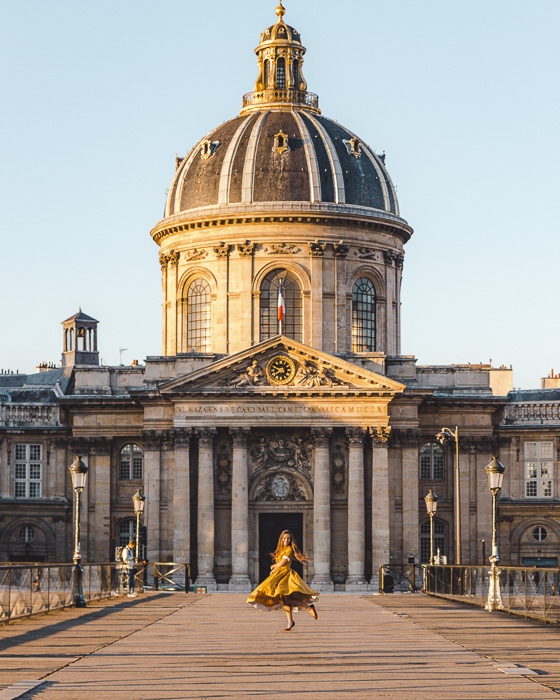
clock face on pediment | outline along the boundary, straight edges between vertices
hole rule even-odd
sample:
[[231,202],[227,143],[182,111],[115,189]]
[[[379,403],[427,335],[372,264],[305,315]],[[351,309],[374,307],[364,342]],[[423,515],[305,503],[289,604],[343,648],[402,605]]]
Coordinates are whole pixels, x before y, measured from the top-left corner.
[[266,367],[266,375],[271,384],[284,385],[289,384],[294,378],[296,374],[296,366],[293,360],[289,357],[285,355],[278,355],[269,361]]
[[232,356],[222,358],[216,362],[179,377],[160,387],[161,393],[227,393],[231,396],[245,393],[274,394],[278,391],[294,393],[296,397],[308,392],[322,396],[327,392],[354,391],[381,392],[386,396],[402,392],[405,386],[389,378],[363,367],[283,337],[280,341],[272,339]]

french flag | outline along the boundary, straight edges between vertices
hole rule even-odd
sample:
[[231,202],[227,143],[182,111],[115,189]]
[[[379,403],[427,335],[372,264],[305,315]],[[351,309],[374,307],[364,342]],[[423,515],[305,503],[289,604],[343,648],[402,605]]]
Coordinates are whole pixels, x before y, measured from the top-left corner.
[[277,318],[279,322],[283,321],[285,314],[285,305],[283,293],[282,281],[280,279],[280,283],[278,293],[278,301]]

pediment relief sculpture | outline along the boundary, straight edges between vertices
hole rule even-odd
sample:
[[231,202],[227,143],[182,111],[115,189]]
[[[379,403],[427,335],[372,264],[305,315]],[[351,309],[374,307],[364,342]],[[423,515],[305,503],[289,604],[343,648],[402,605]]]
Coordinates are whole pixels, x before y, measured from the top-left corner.
[[322,363],[305,360],[295,361],[287,355],[278,355],[261,365],[257,360],[253,360],[240,370],[236,370],[236,376],[222,380],[221,385],[233,388],[260,387],[271,387],[284,386],[308,388],[330,388],[334,386],[347,386],[335,376],[333,369]]

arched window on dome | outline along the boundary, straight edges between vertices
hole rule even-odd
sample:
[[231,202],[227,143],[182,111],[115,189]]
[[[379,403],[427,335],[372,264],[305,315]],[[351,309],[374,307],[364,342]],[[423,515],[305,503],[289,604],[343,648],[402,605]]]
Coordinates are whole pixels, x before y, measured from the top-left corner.
[[295,340],[302,342],[302,293],[298,278],[292,273],[283,269],[275,269],[265,276],[261,286],[260,307],[260,341],[266,340],[279,334],[278,311],[278,300],[280,281],[282,282],[282,290],[285,308],[285,314],[282,326],[282,334]]
[[352,292],[352,352],[373,352],[376,348],[376,299],[375,288],[372,281],[366,277],[362,277],[355,282]]
[[286,62],[285,58],[280,57],[277,62],[277,66],[276,87],[279,89],[284,89],[286,86]]
[[211,292],[209,283],[204,278],[199,278],[192,281],[188,288],[186,297],[187,301],[187,307],[186,312],[187,318],[186,341],[185,346],[188,351],[193,351],[203,353],[210,352],[211,334]]

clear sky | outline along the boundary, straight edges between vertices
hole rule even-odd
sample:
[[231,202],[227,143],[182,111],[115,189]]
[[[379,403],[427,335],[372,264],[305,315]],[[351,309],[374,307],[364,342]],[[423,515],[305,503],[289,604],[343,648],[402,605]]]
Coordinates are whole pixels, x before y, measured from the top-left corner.
[[[285,0],[286,21],[300,30],[307,53],[304,71],[310,91],[318,93],[323,113],[350,128],[378,152],[386,151],[388,168],[397,189],[402,215],[416,231],[406,248],[403,289],[402,353],[417,356],[419,364],[478,363],[513,365],[515,387],[535,389],[552,368],[560,372],[559,276],[560,181],[559,0],[480,0],[345,0]],[[59,362],[62,349],[61,321],[81,310],[99,320],[100,357],[110,365],[161,353],[161,292],[158,250],[148,233],[162,216],[166,190],[173,176],[176,153],[182,156],[209,131],[238,113],[243,93],[252,91],[256,74],[255,48],[260,32],[275,21],[275,0],[157,0],[133,0],[3,0],[0,42],[2,107],[0,111],[0,227],[1,243],[0,368],[30,372],[41,361]]]

